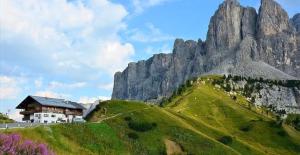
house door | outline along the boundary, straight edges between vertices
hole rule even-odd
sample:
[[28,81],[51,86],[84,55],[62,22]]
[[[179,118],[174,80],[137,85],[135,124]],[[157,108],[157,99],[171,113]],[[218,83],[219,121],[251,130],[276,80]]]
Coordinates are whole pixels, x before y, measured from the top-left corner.
[[70,124],[73,120],[73,115],[68,115],[68,122],[70,122]]

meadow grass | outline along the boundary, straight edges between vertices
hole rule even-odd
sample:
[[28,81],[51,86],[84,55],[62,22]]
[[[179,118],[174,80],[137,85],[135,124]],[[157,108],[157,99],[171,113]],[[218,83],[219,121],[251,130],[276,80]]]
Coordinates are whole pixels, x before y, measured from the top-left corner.
[[185,154],[250,154],[276,154],[295,155],[300,153],[300,133],[290,126],[286,125],[277,124],[273,116],[264,112],[265,111],[252,105],[241,95],[237,94],[235,100],[223,90],[215,87],[211,84],[212,79],[222,78],[218,76],[207,76],[185,89],[180,95],[174,96],[171,101],[163,107],[146,104],[142,102],[116,100],[101,102],[91,114],[87,118],[89,123],[83,124],[63,124],[57,125],[23,129],[12,129],[0,131],[6,133],[20,133],[23,137],[45,143],[58,154],[123,154],[134,154],[138,155],[145,154],[166,154],[165,140],[167,139],[176,143]]

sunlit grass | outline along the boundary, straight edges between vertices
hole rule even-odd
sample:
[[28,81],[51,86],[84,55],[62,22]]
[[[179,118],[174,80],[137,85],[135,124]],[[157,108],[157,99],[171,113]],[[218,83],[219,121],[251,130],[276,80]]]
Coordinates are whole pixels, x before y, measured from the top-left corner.
[[88,118],[89,123],[83,124],[64,124],[51,126],[22,129],[14,129],[0,132],[13,133],[20,133],[26,138],[46,143],[58,154],[152,154],[166,154],[166,149],[164,141],[167,139],[177,143],[186,154],[287,154],[299,154],[300,150],[300,146],[299,142],[300,135],[299,131],[295,130],[290,126],[284,125],[284,128],[276,123],[272,115],[263,113],[263,109],[259,109],[252,105],[242,96],[237,94],[237,99],[233,100],[226,92],[211,85],[209,79],[216,79],[220,76],[208,76],[194,83],[178,96],[174,96],[172,100],[163,108],[158,106],[148,105],[141,102],[125,101],[118,101],[118,100],[102,102]]

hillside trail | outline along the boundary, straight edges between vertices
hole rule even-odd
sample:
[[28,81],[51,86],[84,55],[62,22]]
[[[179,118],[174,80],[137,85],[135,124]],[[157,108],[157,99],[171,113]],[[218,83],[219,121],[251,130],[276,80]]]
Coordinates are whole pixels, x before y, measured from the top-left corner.
[[[200,135],[209,139],[229,149],[235,153],[236,154],[242,155],[240,154],[242,153],[240,153],[234,149],[226,145],[225,145],[222,143],[213,138],[208,136],[195,128],[191,125],[181,118],[177,116],[166,110],[162,109],[159,109],[167,115],[175,120],[176,120],[180,123],[185,127],[188,129],[189,129]],[[247,144],[243,141],[239,139],[236,139],[236,140],[245,145],[250,147],[254,150],[257,150],[255,151],[262,153],[260,154],[264,154],[265,153],[259,150],[254,146],[251,146],[253,145],[247,143]]]
[[[175,116],[171,118],[173,118],[177,120],[177,121],[184,122],[184,124],[183,125],[189,129],[201,135],[203,135],[220,144],[224,145],[224,144],[220,142],[215,139],[208,136],[197,129],[195,128],[183,119],[177,116],[166,110],[163,110],[166,112],[173,116]],[[201,120],[197,119],[195,119],[195,117],[191,116],[193,117],[187,116],[188,117],[192,119],[213,130],[219,131],[220,132],[224,132],[217,128],[206,123]],[[242,140],[238,139],[235,139],[241,143],[250,147],[254,150],[255,150],[261,153],[261,154],[265,154],[264,153],[257,149],[256,148],[256,147],[251,145],[251,144],[246,143]],[[226,145],[224,146],[231,148],[231,150],[233,150],[237,152],[236,150]],[[239,151],[238,154],[240,154]],[[186,126],[187,125],[189,126]]]
[[144,110],[150,109],[148,106],[147,108],[137,109],[125,112],[126,113],[118,113],[112,116],[106,117],[96,122],[96,123],[100,123],[106,120],[112,119],[122,115],[134,112],[136,112]]
[[227,148],[236,154],[241,155],[241,154],[232,148],[212,138],[201,132],[192,126],[188,123],[183,120],[177,116],[175,116],[175,115],[171,113],[166,110],[162,110],[164,109],[160,110],[171,118],[177,121],[182,124],[182,125],[188,129],[189,129],[198,134],[202,136],[219,144]]
[[168,139],[165,139],[164,142],[166,146],[166,151],[167,155],[177,155],[184,154],[184,153],[180,145],[173,141]]

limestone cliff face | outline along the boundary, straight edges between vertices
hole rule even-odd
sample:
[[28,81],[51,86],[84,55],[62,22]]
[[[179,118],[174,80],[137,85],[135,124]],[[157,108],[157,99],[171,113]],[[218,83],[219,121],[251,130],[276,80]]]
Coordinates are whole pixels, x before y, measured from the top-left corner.
[[192,41],[187,41],[185,42],[181,39],[177,39],[174,44],[174,49],[172,54],[158,54],[145,61],[140,61],[136,63],[130,63],[126,69],[122,72],[115,73],[113,97],[111,98],[124,99],[154,101],[158,98],[171,95],[174,89],[176,89],[180,84],[194,76],[198,76],[198,73],[204,72],[201,57],[204,51],[203,47],[203,43],[200,39],[198,42]]
[[[296,113],[300,114],[300,86],[294,82],[294,86],[272,83],[264,81],[253,81],[245,79],[239,80],[234,80],[230,79],[228,80],[224,80],[222,84],[220,85],[216,84],[215,87],[218,88],[222,87],[226,87],[226,85],[230,85],[231,88],[236,88],[227,94],[236,95],[236,93],[244,94],[248,94],[246,95],[245,95],[248,101],[252,102],[254,105],[259,106],[263,106],[268,107],[273,106],[275,111],[282,110],[284,109],[287,113]],[[246,85],[248,89],[244,89],[246,88]]]
[[157,54],[145,61],[140,61],[136,63],[130,63],[124,71],[115,74],[114,87],[112,97],[114,99],[124,99],[150,101],[157,102],[164,97],[171,95],[174,90],[186,80],[195,77],[206,74],[233,74],[254,77],[261,77],[273,79],[287,79],[300,78],[300,35],[299,31],[300,23],[300,14],[296,14],[291,20],[278,3],[273,0],[262,0],[258,14],[254,8],[241,6],[237,0],[225,0],[211,18],[206,41],[184,41],[181,39],[177,39],[174,44],[173,52],[169,54]]
[[211,19],[209,26],[209,29],[207,35],[207,49],[209,53],[210,56],[214,56],[217,55],[221,57],[228,54],[227,52],[231,51],[231,50],[236,48],[238,46],[242,39],[242,32],[241,25],[243,13],[243,9],[236,0],[228,0],[219,6],[219,8]]
[[257,23],[258,31],[257,36],[258,34],[258,40],[257,38],[259,56],[261,60],[291,75],[299,77],[300,75],[299,69],[296,68],[300,66],[299,61],[300,56],[297,56],[300,51],[297,47],[296,31],[294,26],[290,23],[288,15],[286,11],[282,9],[279,4],[272,0],[262,0],[260,9],[259,10],[259,15]]
[[296,29],[297,32],[300,32],[300,13],[299,13],[295,15],[294,16],[291,20],[291,21]]
[[287,113],[300,113],[300,100],[299,102],[300,94],[300,90],[297,88],[289,88],[280,86],[276,86],[262,85],[263,89],[258,92],[252,94],[255,98],[255,104],[261,106],[261,105],[266,106],[273,105],[276,109],[280,110],[282,109],[286,110]]

